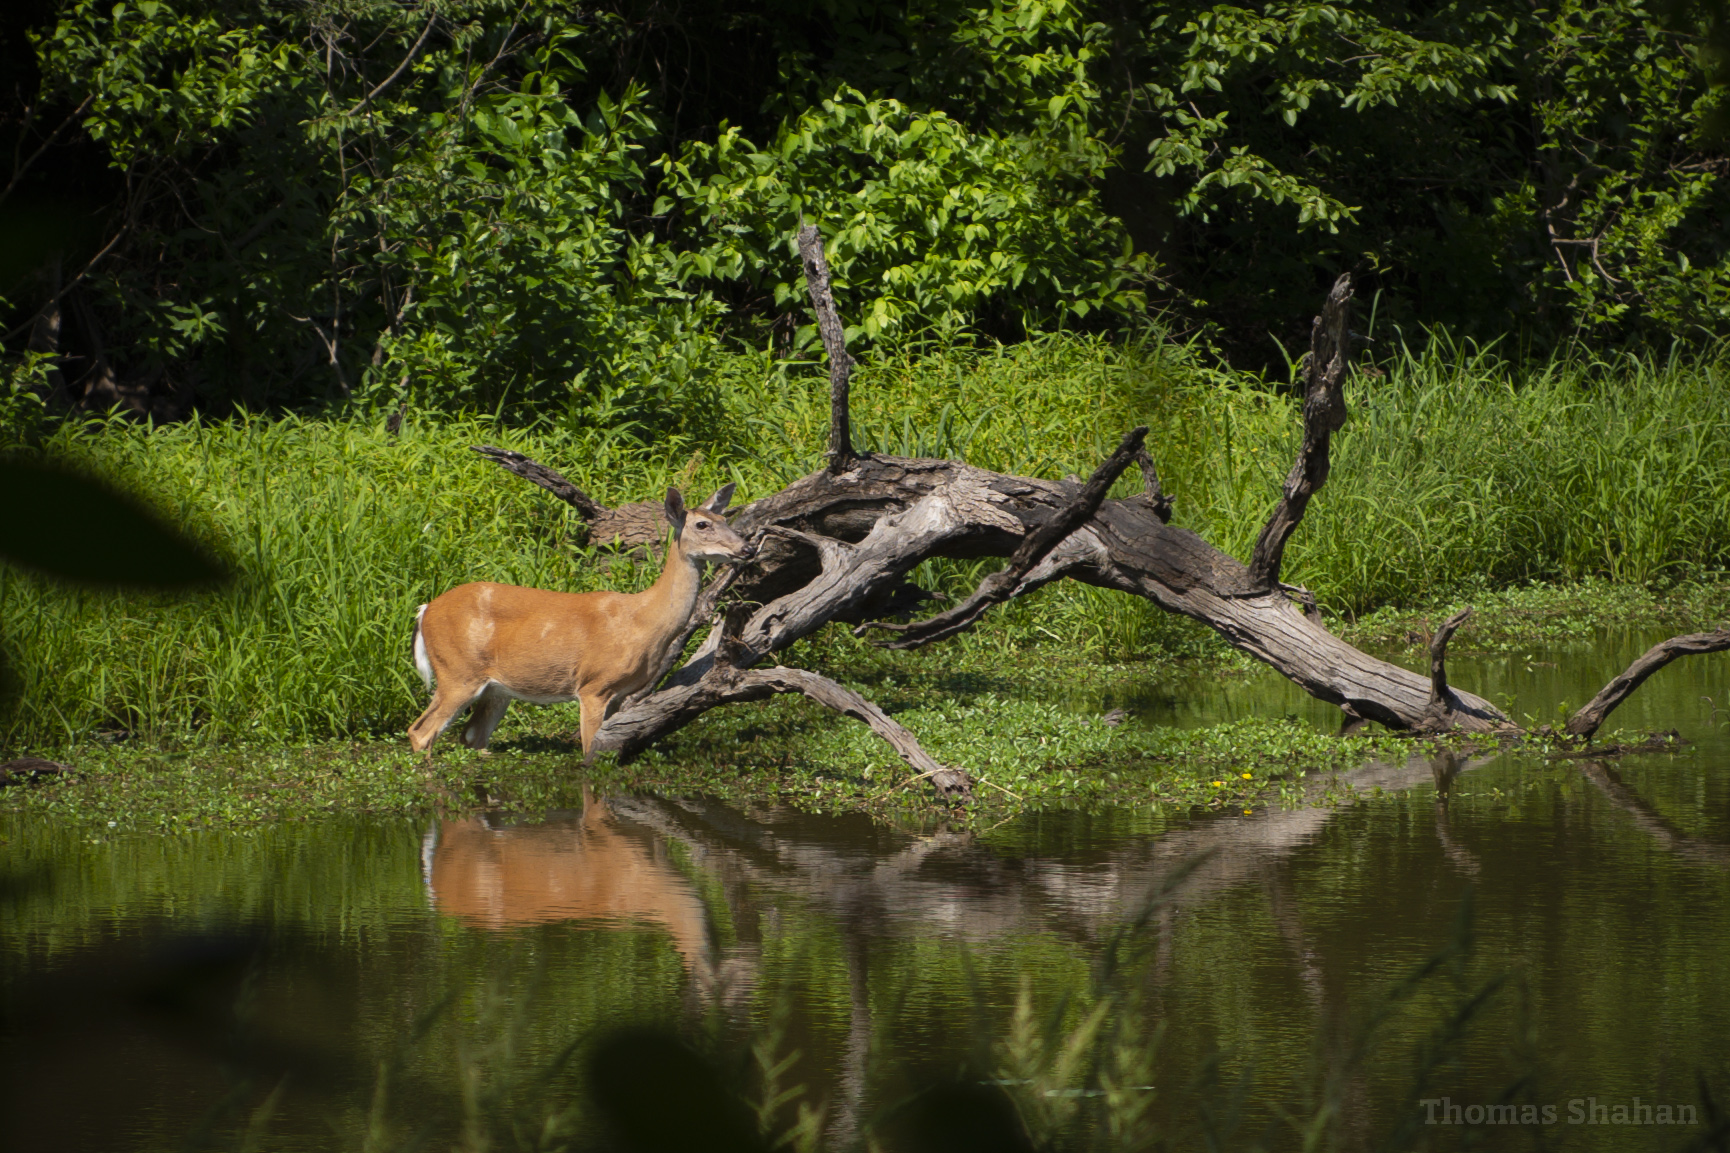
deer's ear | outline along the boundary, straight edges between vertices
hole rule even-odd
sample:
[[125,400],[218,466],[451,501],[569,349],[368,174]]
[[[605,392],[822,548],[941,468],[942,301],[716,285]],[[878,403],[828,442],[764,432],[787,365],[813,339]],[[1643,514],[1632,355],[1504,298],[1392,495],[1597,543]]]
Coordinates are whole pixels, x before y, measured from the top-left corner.
[[700,507],[704,510],[719,514],[724,512],[730,502],[736,487],[735,482],[729,482],[709,497]]
[[679,538],[685,523],[687,512],[682,496],[676,488],[669,488],[665,497],[664,508],[667,520],[674,530],[675,539]]

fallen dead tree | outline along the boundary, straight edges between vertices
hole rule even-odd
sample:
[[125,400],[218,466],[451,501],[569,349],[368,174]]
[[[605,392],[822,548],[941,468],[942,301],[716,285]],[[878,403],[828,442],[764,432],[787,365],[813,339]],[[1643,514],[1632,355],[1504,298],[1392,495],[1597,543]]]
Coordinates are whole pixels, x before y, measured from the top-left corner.
[[[813,672],[758,664],[832,622],[883,631],[883,645],[905,649],[943,640],[977,623],[992,606],[1064,577],[1138,596],[1208,625],[1230,643],[1342,711],[1342,733],[1372,722],[1410,733],[1460,732],[1517,738],[1523,731],[1490,703],[1447,682],[1446,645],[1467,614],[1459,614],[1435,631],[1428,677],[1376,659],[1328,632],[1308,591],[1279,581],[1284,548],[1328,475],[1330,439],[1348,417],[1343,387],[1350,368],[1350,280],[1340,276],[1315,322],[1304,372],[1303,440],[1282,491],[1246,565],[1170,521],[1171,509],[1140,427],[1131,431],[1085,483],[997,474],[954,460],[900,458],[855,452],[849,437],[847,356],[817,230],[807,226],[798,236],[807,282],[830,365],[832,421],[826,467],[742,508],[732,520],[735,530],[760,545],[752,567],[723,572],[703,591],[691,630],[670,647],[655,686],[623,704],[599,731],[595,745],[627,757],[714,707],[796,692],[866,722],[944,796],[967,795],[971,782],[963,767],[939,765],[909,732],[865,698]],[[641,546],[662,532],[655,506],[602,507],[554,471],[519,454],[482,445],[477,451],[566,501],[587,521],[593,541]],[[1647,676],[1680,655],[1730,650],[1730,627],[1657,645],[1568,721],[1564,736],[1587,738]],[[1008,557],[964,602],[925,620],[897,625],[885,619],[915,610],[929,596],[904,578],[924,559]],[[1106,500],[1106,493],[1131,462],[1140,467],[1145,489],[1126,499]],[[706,639],[682,666],[672,669],[701,625],[710,625]]]

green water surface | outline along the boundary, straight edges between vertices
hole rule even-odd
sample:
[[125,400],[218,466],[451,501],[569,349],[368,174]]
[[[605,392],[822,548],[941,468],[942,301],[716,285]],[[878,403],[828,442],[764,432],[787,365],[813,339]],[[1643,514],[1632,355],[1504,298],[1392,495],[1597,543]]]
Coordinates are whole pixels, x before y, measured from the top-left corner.
[[[1074,1025],[1101,992],[1107,951],[1123,959],[1117,984],[1158,1043],[1150,1092],[1177,1148],[1199,1147],[1204,1114],[1226,1128],[1229,1148],[1300,1148],[1275,1106],[1304,1111],[1333,1077],[1343,1146],[1372,1148],[1410,1119],[1422,1148],[1467,1147],[1467,1126],[1423,1125],[1426,1100],[1533,1105],[1539,1124],[1476,1130],[1478,1145],[1575,1149],[1679,1149],[1699,1128],[1571,1124],[1595,1105],[1699,1105],[1698,1079],[1730,1084],[1730,658],[1686,659],[1661,673],[1612,719],[1625,728],[1675,728],[1692,743],[1683,752],[1598,762],[1506,754],[1371,766],[1343,783],[1312,783],[1334,802],[1195,821],[1160,809],[1028,813],[987,828],[938,818],[890,828],[865,817],[740,810],[702,797],[590,796],[581,811],[456,813],[423,822],[340,820],[231,832],[112,838],[12,819],[2,826],[0,1148],[23,1150],[174,1150],[203,1135],[219,1148],[241,1145],[233,1120],[282,1088],[262,1149],[361,1148],[370,1111],[386,1109],[396,1137],[460,1144],[464,1094],[516,1092],[571,1048],[619,1023],[664,1022],[737,1065],[752,1039],[776,1028],[808,1101],[822,1104],[831,1147],[846,1148],[883,1109],[933,1080],[991,1080],[1020,990],[1060,1028]],[[1582,701],[1654,637],[1609,635],[1575,649],[1450,662],[1455,682],[1541,720]],[[1332,728],[1338,716],[1276,678],[1260,676],[1099,703],[1130,707],[1138,723],[1194,724],[1290,712]],[[1471,946],[1394,1004],[1388,992],[1451,942],[1469,892]],[[1498,981],[1455,1045],[1444,1043],[1449,1014]],[[1168,896],[1138,931],[1123,931],[1153,892]],[[559,1072],[553,1093],[580,1097],[578,1074]],[[1354,1060],[1375,1016],[1375,1046]]]

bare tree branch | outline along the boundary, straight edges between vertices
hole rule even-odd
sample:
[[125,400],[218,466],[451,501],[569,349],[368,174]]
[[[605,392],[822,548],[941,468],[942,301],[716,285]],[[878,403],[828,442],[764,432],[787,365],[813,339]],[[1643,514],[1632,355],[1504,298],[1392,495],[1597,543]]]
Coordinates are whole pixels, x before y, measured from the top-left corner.
[[488,445],[470,446],[473,451],[510,472],[543,488],[575,509],[585,521],[592,522],[610,512],[608,508],[595,501],[585,492],[570,482],[560,473],[517,452]]
[[1609,683],[1587,704],[1570,717],[1565,727],[1567,733],[1580,737],[1590,737],[1602,724],[1607,717],[1652,674],[1679,657],[1730,650],[1730,628],[1721,628],[1713,632],[1677,636],[1655,645]]
[[80,270],[70,281],[63,282],[57,290],[29,319],[0,338],[0,344],[4,344],[35,327],[38,318],[56,308],[67,295],[81,284],[98,262],[108,255],[130,231],[133,221],[129,218],[120,229]]
[[[656,666],[656,670],[643,689],[626,699],[627,706],[653,694],[672,669],[696,632],[705,625],[711,623],[722,595],[730,588],[738,576],[740,570],[734,566],[728,566],[701,590],[686,628],[669,643]],[[717,636],[717,640],[723,639],[727,633],[724,628]],[[736,605],[732,608],[742,608],[747,606]]]
[[0,190],[0,204],[4,203],[36,161],[44,154],[66,128],[77,120],[89,106],[94,98],[93,94],[87,96],[71,113],[44,138],[40,146],[27,158],[15,166],[13,173],[4,190]]
[[471,446],[472,450],[511,472],[545,489],[575,509],[587,524],[589,542],[594,545],[609,546],[623,553],[642,551],[653,553],[659,548],[669,527],[660,501],[629,502],[612,509],[602,505],[555,470],[514,451],[483,445]]
[[634,705],[628,705],[608,720],[597,735],[594,751],[615,750],[625,760],[665,733],[677,729],[715,706],[769,698],[778,694],[799,693],[831,709],[867,723],[914,771],[927,775],[941,795],[960,796],[967,794],[970,782],[965,771],[943,765],[922,748],[914,735],[861,695],[811,671],[785,667],[746,670],[718,666],[699,682],[665,689]]
[[430,10],[427,22],[420,34],[398,66],[378,85],[368,93],[347,112],[348,117],[356,115],[395,82],[410,65],[418,54],[436,23],[437,10],[429,5]]
[[831,400],[831,425],[827,467],[831,473],[844,473],[856,458],[850,435],[849,389],[850,371],[854,364],[845,347],[844,329],[837,312],[832,295],[830,274],[820,233],[816,225],[806,225],[798,231],[798,241],[805,276],[821,336],[830,362]]
[[966,601],[924,621],[902,625],[873,621],[873,626],[901,633],[895,640],[875,642],[884,648],[909,649],[952,636],[974,625],[990,607],[1014,597],[1027,574],[1080,526],[1093,518],[1116,479],[1137,455],[1146,456],[1143,444],[1148,428],[1142,425],[1127,433],[1116,450],[1102,463],[1072,500],[1051,514],[1041,525],[1026,534],[1005,567],[985,578]]
[[1303,517],[1309,499],[1325,484],[1329,471],[1331,434],[1343,426],[1347,413],[1343,392],[1350,351],[1349,321],[1352,292],[1350,274],[1342,274],[1331,289],[1321,315],[1314,320],[1303,410],[1304,438],[1285,483],[1282,499],[1261,531],[1249,566],[1251,582],[1259,589],[1277,588],[1285,545]]

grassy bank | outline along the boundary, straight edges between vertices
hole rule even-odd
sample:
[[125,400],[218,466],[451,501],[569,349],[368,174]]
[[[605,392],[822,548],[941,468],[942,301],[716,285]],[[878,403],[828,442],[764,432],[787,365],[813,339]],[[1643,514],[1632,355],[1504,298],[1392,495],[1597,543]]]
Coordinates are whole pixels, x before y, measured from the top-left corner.
[[[0,622],[17,691],[3,730],[8,750],[55,751],[120,733],[167,745],[396,736],[417,712],[425,695],[406,657],[414,607],[448,586],[476,578],[564,588],[642,588],[654,571],[591,564],[563,507],[468,452],[471,443],[500,443],[550,462],[606,503],[647,498],[671,482],[702,492],[734,479],[746,501],[818,465],[828,415],[825,383],[817,372],[736,359],[690,433],[645,448],[622,434],[484,420],[409,425],[393,438],[380,425],[280,419],[143,429],[119,422],[59,432],[45,448],[127,480],[234,559],[243,577],[230,589],[186,599],[70,592],[16,571],[0,571]],[[1312,586],[1332,610],[1350,616],[1523,582],[1601,576],[1629,589],[1711,574],[1730,563],[1730,386],[1722,363],[1555,364],[1528,374],[1435,344],[1425,357],[1397,357],[1354,385],[1352,420],[1336,442],[1332,477],[1288,551],[1288,578]],[[855,381],[856,442],[877,451],[961,456],[990,469],[1046,476],[1089,471],[1129,425],[1143,421],[1182,523],[1239,556],[1246,555],[1297,444],[1295,403],[1257,381],[1224,378],[1178,346],[1119,349],[1080,339],[1053,339],[995,353],[956,353],[866,365]],[[958,646],[957,659],[1155,660],[1217,650],[1208,634],[1127,597],[1063,584],[1002,611]],[[862,662],[857,647],[821,641],[794,655],[848,677]],[[929,564],[920,579],[952,590],[971,585],[986,565]]]

